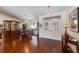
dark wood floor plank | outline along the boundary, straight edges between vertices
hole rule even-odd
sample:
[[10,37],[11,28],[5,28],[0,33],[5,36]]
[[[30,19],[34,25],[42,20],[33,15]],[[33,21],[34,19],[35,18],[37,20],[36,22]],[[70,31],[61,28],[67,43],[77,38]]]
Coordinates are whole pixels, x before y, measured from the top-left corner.
[[19,40],[21,39],[8,38],[10,39],[6,40],[6,42],[4,44],[4,51],[2,52],[9,53],[29,53],[27,52],[34,53],[61,53],[62,51],[62,45],[61,41],[54,40],[42,38],[39,39],[39,44],[37,46],[33,46],[30,42],[32,41],[30,39],[26,38]]

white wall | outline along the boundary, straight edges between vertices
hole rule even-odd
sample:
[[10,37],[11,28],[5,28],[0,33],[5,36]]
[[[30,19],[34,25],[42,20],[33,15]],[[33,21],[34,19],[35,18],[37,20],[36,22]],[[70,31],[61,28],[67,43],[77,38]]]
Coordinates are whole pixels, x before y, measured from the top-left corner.
[[[64,33],[64,24],[67,23],[69,24],[69,15],[73,10],[77,8],[78,7],[71,7],[71,8],[67,10],[60,13],[53,14],[53,15],[57,15],[60,14],[61,15],[60,24],[61,22],[60,27],[60,32],[61,33],[57,32],[59,34],[54,33],[50,31],[48,32],[44,30],[44,26],[42,28],[41,26],[39,32],[40,30],[39,34],[41,34],[38,36],[45,38],[53,39],[57,40],[61,40],[62,33],[63,35]],[[76,38],[78,39],[76,40],[79,40],[79,36],[78,38],[79,34],[79,33],[73,32],[68,29],[68,33],[72,36]],[[43,17],[45,16],[41,16],[40,18],[39,16],[39,23],[44,25],[44,24]],[[51,27],[51,26],[50,25],[50,27]],[[51,34],[50,35],[50,33],[51,33]],[[54,35],[54,36],[53,37],[53,35]]]
[[52,39],[57,40],[61,40],[62,36],[63,33],[64,35],[64,26],[63,26],[65,21],[67,17],[66,16],[66,11],[62,11],[64,12],[54,14],[51,16],[60,15],[61,15],[61,19],[58,19],[59,20],[59,31],[55,32],[52,30],[52,22],[56,20],[57,20],[57,19],[53,19],[48,21],[50,23],[49,28],[46,32],[44,25],[45,21],[43,19],[44,16],[41,16],[39,19],[39,23],[42,24],[42,28],[41,26],[39,30],[39,35],[40,37]]

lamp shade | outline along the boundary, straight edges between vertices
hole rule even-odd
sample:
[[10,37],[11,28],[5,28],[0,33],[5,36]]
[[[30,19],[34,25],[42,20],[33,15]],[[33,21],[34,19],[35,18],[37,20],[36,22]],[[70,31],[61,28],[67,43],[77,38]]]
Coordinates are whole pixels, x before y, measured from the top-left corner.
[[65,25],[64,23],[64,27],[67,28],[68,26],[67,22]]

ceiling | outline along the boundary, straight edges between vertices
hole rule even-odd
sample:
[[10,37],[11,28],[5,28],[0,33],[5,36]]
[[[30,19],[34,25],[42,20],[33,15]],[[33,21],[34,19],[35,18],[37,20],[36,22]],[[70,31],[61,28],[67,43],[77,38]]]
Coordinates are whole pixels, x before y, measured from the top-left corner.
[[[48,13],[48,6],[1,6],[0,9],[0,11],[2,11],[8,14],[9,15],[15,16],[22,20],[29,18],[30,19],[37,19],[35,20],[39,19],[39,16],[47,15]],[[68,8],[72,8],[68,6],[51,6],[51,10],[52,12],[50,13],[56,13],[64,11],[70,9]]]

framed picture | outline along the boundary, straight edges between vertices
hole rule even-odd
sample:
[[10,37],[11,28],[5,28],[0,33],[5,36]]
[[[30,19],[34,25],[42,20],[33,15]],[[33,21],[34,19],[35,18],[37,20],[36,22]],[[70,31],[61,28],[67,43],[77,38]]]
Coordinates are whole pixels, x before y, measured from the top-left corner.
[[53,21],[52,26],[52,30],[54,31],[58,31],[59,29],[59,22],[57,21]]
[[48,30],[49,23],[47,22],[45,22],[45,30]]
[[[51,17],[45,17],[43,18],[45,22],[45,30],[48,30],[49,29],[49,25],[51,28],[50,29],[51,31],[58,31],[59,30],[59,22],[61,18],[61,15],[51,16]],[[50,24],[52,24],[50,25]],[[51,26],[52,25],[52,26]]]
[[69,22],[70,30],[75,32],[79,32],[79,8],[76,9],[72,11],[74,12],[70,13],[69,18]]
[[42,27],[42,24],[39,24],[39,27]]

